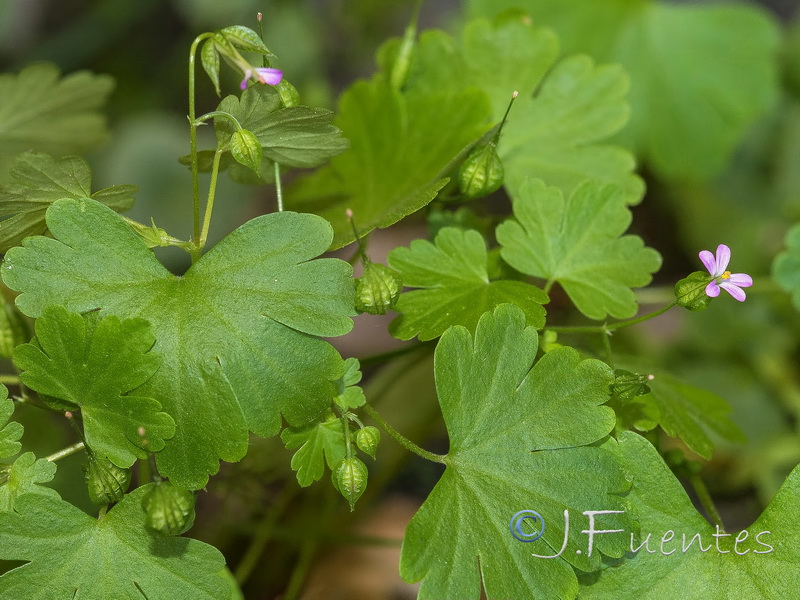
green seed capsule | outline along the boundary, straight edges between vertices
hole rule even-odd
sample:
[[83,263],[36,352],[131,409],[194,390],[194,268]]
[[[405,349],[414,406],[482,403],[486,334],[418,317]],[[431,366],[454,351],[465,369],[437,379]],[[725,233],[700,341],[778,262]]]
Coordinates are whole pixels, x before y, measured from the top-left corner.
[[376,450],[380,440],[380,433],[378,429],[372,426],[367,426],[357,431],[355,437],[356,444],[359,449],[374,459],[376,458]]
[[368,472],[366,465],[359,459],[355,457],[342,460],[332,472],[332,480],[334,486],[348,502],[352,511],[356,502],[367,488]]
[[367,262],[364,268],[363,276],[356,280],[356,287],[355,306],[358,311],[375,315],[384,314],[395,305],[402,289],[402,278],[396,271],[382,264]]
[[276,87],[281,100],[284,107],[289,108],[298,105],[300,101],[300,95],[296,88],[284,78],[279,83]]
[[95,504],[102,506],[106,506],[120,501],[129,487],[131,479],[131,470],[118,467],[106,458],[97,458],[91,455],[85,468],[85,472],[90,500]]
[[490,144],[473,149],[460,168],[458,180],[461,194],[468,199],[477,199],[488,195],[497,190],[504,184],[504,169],[501,161],[497,153],[495,143]]
[[240,129],[233,134],[231,138],[230,145],[231,154],[236,161],[258,173],[260,172],[260,167],[263,156],[262,146],[257,137],[251,132],[244,129]]
[[696,311],[705,310],[713,299],[705,293],[705,288],[709,281],[709,274],[701,271],[697,271],[692,273],[687,277],[677,282],[674,291],[676,298],[677,304],[691,311]]
[[148,528],[164,535],[178,535],[188,530],[194,522],[195,516],[195,496],[191,491],[175,486],[167,481],[156,484],[143,499],[143,506],[146,512],[146,524]]
[[615,378],[611,386],[611,392],[613,396],[621,400],[630,400],[638,396],[646,395],[651,391],[647,383],[653,379],[653,375],[644,375],[620,369],[613,370]]

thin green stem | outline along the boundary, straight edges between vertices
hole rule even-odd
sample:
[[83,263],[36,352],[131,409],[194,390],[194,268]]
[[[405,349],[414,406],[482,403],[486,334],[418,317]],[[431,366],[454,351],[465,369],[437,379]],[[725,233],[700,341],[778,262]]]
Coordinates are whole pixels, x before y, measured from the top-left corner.
[[298,559],[292,574],[284,596],[284,600],[297,600],[304,584],[314,556],[317,550],[318,544],[315,542],[307,542],[302,545]]
[[547,329],[559,333],[609,333],[616,330],[643,322],[661,315],[677,305],[677,299],[657,310],[638,317],[610,324],[605,324],[597,326],[565,326],[547,327]]
[[614,368],[613,361],[613,354],[610,341],[611,334],[607,330],[601,333],[603,345],[606,356],[606,361],[608,365]]
[[690,476],[689,480],[702,505],[713,524],[717,525],[721,531],[726,531],[720,515],[704,482],[697,473]]
[[46,457],[45,460],[52,462],[54,462],[71,455],[84,449],[85,445],[83,441],[81,441],[74,444],[52,454]]
[[446,463],[446,456],[432,453],[420,447],[405,437],[396,430],[367,402],[363,407],[366,413],[397,442],[411,452],[416,454],[421,457],[433,462]]
[[0,375],[0,384],[7,385],[18,385],[20,382],[20,378],[15,375]]
[[206,243],[210,225],[214,202],[220,163],[222,151],[218,148],[214,156],[212,167],[210,185],[205,210],[203,222],[202,232],[199,239],[198,250],[202,251]]
[[280,164],[276,162],[274,164],[274,171],[276,191],[277,201],[277,208],[278,212],[283,212],[284,209],[283,202],[282,184],[280,172]]
[[242,129],[241,125],[237,118],[233,115],[224,111],[211,111],[213,112],[206,113],[197,118],[195,122],[199,125],[200,124],[208,120],[208,119],[220,117],[225,118],[232,122],[238,131]]
[[[189,57],[189,110],[190,134],[190,143],[192,186],[194,234],[192,239],[196,242],[200,236],[200,208],[199,175],[197,144],[197,130],[195,100],[195,58],[199,44],[204,40],[213,34],[208,33],[197,36],[191,45]],[[194,254],[192,260],[196,260]]]
[[543,288],[545,293],[549,294],[555,282],[554,280],[548,280]]
[[276,524],[296,495],[297,487],[293,485],[287,485],[281,492],[277,499],[264,514],[259,523],[241,560],[237,566],[234,574],[237,582],[241,587],[247,581],[260,559],[269,540],[273,537]]

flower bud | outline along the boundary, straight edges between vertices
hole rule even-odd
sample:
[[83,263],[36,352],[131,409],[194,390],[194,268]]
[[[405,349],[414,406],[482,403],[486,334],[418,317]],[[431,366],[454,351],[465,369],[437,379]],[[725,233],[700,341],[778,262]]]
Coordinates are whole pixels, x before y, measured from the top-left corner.
[[167,481],[156,483],[143,499],[143,506],[146,512],[146,526],[156,532],[165,535],[178,535],[188,530],[194,522],[195,516],[195,497],[192,492],[176,486]]
[[368,473],[366,465],[359,459],[355,457],[351,457],[341,461],[332,472],[332,481],[334,486],[348,502],[352,511],[356,502],[367,488]]
[[458,177],[459,187],[462,195],[468,199],[477,199],[488,195],[500,188],[504,181],[504,169],[493,142],[486,145],[473,149],[460,168]]
[[356,445],[360,450],[374,459],[376,458],[376,450],[380,440],[380,431],[375,427],[371,426],[367,426],[357,431],[355,437]]
[[705,310],[713,299],[707,295],[705,289],[709,282],[709,275],[701,271],[697,271],[692,273],[687,277],[677,282],[674,291],[677,302],[677,304],[691,311],[696,311]]
[[382,264],[367,261],[364,266],[364,272],[361,278],[356,280],[355,306],[358,311],[375,315],[384,314],[395,305],[402,289],[402,279],[398,272]]
[[85,469],[89,498],[95,505],[106,506],[120,501],[129,487],[131,479],[131,470],[118,467],[106,458],[100,458],[90,455]]

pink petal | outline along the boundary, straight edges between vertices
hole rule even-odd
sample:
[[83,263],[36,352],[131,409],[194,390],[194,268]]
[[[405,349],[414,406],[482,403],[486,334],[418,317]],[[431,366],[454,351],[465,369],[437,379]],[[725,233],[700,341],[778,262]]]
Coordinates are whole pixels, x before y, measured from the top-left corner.
[[261,83],[272,85],[278,85],[282,79],[283,75],[282,70],[271,68],[255,68]]
[[749,287],[753,285],[753,281],[750,275],[739,273],[731,274],[731,275],[727,282],[735,285],[741,287]]
[[720,287],[724,289],[735,299],[741,302],[745,301],[746,297],[746,293],[739,286],[732,284],[728,281],[719,284],[719,288]]
[[724,272],[727,268],[729,264],[731,256],[731,250],[727,245],[721,244],[717,246],[716,255],[716,263],[718,272],[713,274],[714,276],[718,276]]
[[715,277],[719,275],[716,272],[717,266],[717,262],[711,252],[706,250],[704,250],[699,253],[699,257],[710,274]]
[[244,74],[244,77],[240,84],[240,88],[241,90],[245,90],[247,86],[248,81],[252,75],[252,71],[249,69],[247,69]]
[[715,280],[713,280],[706,286],[705,291],[706,295],[713,298],[719,296],[720,292],[720,288]]

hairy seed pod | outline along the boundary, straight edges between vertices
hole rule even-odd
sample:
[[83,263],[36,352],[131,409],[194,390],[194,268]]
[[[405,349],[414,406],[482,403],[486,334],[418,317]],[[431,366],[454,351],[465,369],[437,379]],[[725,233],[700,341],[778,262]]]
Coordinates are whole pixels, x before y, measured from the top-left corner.
[[367,488],[368,472],[366,465],[359,459],[355,457],[351,457],[341,461],[332,472],[332,480],[334,486],[348,502],[352,511],[356,502]]
[[396,271],[382,264],[367,262],[364,267],[364,272],[362,277],[356,280],[356,287],[355,306],[358,311],[375,315],[384,314],[395,305],[402,289],[402,278]]
[[143,506],[146,512],[146,524],[148,528],[164,535],[178,535],[188,530],[193,524],[195,517],[195,497],[193,492],[176,486],[167,481],[156,483],[143,499]]
[[359,449],[374,459],[376,458],[376,450],[380,440],[380,432],[375,426],[367,426],[356,431],[355,438],[356,444]]
[[120,501],[129,487],[131,479],[131,470],[118,467],[106,458],[100,458],[90,455],[88,462],[85,466],[85,472],[90,500],[95,504],[102,506],[106,506]]
[[458,178],[459,186],[462,195],[468,199],[477,199],[488,195],[500,188],[504,181],[504,170],[503,165],[497,153],[495,145],[491,143],[474,149],[460,167]]

